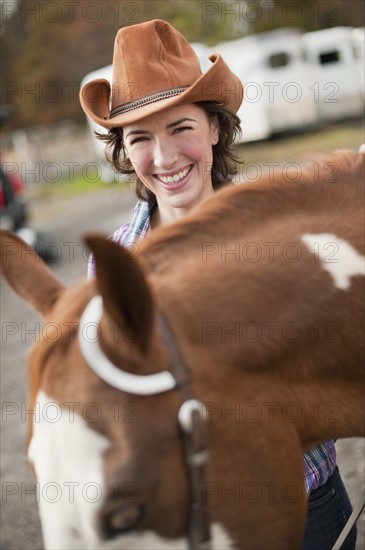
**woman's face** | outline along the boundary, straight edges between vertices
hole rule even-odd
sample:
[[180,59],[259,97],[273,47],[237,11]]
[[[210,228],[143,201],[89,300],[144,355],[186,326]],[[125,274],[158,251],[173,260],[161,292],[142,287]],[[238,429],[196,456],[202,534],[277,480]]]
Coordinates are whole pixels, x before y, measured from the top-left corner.
[[130,160],[139,178],[156,196],[159,207],[169,207],[185,209],[189,209],[212,192],[211,170],[213,158],[212,145],[217,143],[219,134],[218,123],[216,118],[209,121],[203,109],[196,105],[190,104],[170,108],[123,127],[124,144]]

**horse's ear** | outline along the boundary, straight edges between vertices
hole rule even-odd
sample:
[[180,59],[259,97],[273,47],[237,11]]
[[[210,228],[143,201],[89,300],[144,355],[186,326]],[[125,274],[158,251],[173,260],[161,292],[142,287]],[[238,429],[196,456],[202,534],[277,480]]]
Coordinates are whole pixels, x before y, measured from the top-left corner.
[[131,341],[137,344],[142,352],[146,353],[151,334],[153,318],[153,299],[146,278],[136,258],[120,245],[104,237],[94,234],[87,234],[84,240],[89,247],[95,259],[97,285],[103,300],[105,310],[111,318],[124,333],[129,335]]
[[5,279],[11,288],[22,298],[27,302],[39,313],[44,316],[48,313],[64,287],[54,276],[50,270],[33,249],[15,234],[8,231],[1,230],[0,233],[1,242],[0,263],[0,269]]

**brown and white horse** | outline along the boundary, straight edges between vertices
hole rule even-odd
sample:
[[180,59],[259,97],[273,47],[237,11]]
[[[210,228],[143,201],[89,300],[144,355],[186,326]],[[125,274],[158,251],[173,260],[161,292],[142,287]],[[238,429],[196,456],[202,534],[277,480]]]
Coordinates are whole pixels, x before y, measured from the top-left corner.
[[[29,426],[28,454],[40,486],[40,512],[46,548],[188,549],[192,492],[198,492],[199,505],[207,508],[211,523],[212,549],[299,549],[307,516],[302,453],[326,439],[365,435],[364,310],[364,155],[344,151],[318,164],[317,171],[303,169],[300,180],[269,176],[256,184],[225,188],[177,223],[155,231],[132,254],[104,237],[90,235],[86,240],[96,259],[97,278],[67,289],[58,282],[43,262],[12,234],[2,233],[2,272],[11,287],[43,316],[47,327],[42,340],[33,347],[29,359],[29,403],[35,414]],[[206,457],[203,448],[193,456],[187,456],[181,432],[195,414],[184,420],[181,406],[188,395],[204,404],[205,412],[200,421],[206,433],[209,454],[205,478],[198,477],[198,491],[191,479]],[[53,489],[59,498],[41,498]],[[180,372],[171,373],[171,365],[179,364]],[[179,379],[179,373],[190,378],[187,384]]]

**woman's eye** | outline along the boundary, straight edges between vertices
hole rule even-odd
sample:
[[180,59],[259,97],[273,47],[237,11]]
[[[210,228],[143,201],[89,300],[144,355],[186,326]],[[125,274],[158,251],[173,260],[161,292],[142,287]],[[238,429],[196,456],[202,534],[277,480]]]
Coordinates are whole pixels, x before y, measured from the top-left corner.
[[180,126],[182,127],[177,127],[174,131],[174,133],[179,133],[183,132],[187,130],[191,130],[192,128],[188,126]]
[[130,142],[130,145],[133,145],[140,142],[148,140],[146,139],[148,138],[144,136],[140,136],[140,137],[133,138]]

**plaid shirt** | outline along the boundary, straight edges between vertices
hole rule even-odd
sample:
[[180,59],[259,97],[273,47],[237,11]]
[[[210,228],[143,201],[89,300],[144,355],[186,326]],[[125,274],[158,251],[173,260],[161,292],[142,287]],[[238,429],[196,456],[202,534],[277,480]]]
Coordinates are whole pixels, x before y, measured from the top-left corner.
[[[334,441],[329,441],[319,445],[305,454],[304,453],[305,484],[307,492],[311,492],[324,484],[335,469],[336,463],[336,453]],[[139,201],[133,210],[129,221],[124,225],[112,234],[111,239],[126,247],[131,247],[140,239],[142,239],[151,231],[150,218],[157,204],[149,204],[145,201]],[[90,257],[88,274],[91,278],[95,274],[94,260]]]
[[[113,233],[110,238],[116,242],[127,248],[133,247],[134,244],[139,240],[144,238],[151,231],[150,218],[156,207],[156,203],[150,204],[145,201],[139,200],[133,210],[131,216],[128,222]],[[95,275],[95,264],[93,256],[90,254],[88,265],[88,277],[90,278]]]

